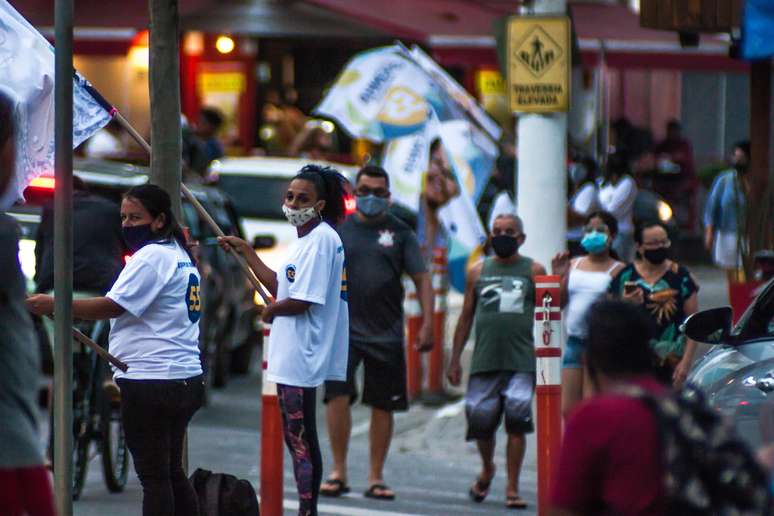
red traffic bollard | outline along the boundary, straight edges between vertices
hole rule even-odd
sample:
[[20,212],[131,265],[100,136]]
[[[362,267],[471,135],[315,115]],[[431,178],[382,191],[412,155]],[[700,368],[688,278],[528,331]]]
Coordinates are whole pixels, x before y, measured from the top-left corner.
[[434,248],[433,253],[433,259],[431,272],[432,276],[432,286],[434,293],[433,325],[434,345],[429,357],[428,384],[428,395],[444,395],[443,383],[444,363],[444,334],[447,310],[448,282],[447,275],[448,269],[447,248]]
[[538,504],[538,514],[542,515],[546,513],[553,469],[560,450],[562,426],[561,411],[561,350],[562,332],[560,294],[560,285],[561,277],[557,275],[543,275],[534,277],[536,284],[534,322],[534,341],[536,361],[537,431]]
[[282,422],[277,394],[276,384],[268,381],[266,377],[269,340],[271,326],[264,323],[263,357],[262,366],[262,395],[261,428],[260,500],[261,513],[265,516],[283,516],[283,463],[284,459]]
[[409,400],[416,399],[420,394],[422,387],[422,376],[423,374],[421,354],[416,350],[416,344],[419,337],[419,333],[422,323],[422,315],[415,285],[412,280],[406,280],[405,285],[406,297],[405,310],[407,322],[406,358],[407,378],[407,393]]

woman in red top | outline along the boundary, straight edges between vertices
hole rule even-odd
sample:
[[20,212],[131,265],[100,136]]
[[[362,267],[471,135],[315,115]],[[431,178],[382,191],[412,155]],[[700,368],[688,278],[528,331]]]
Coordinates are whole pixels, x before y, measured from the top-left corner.
[[570,413],[550,497],[550,515],[557,516],[604,514],[651,516],[663,516],[666,512],[666,504],[659,434],[654,413],[639,399],[616,392],[627,386],[637,386],[653,394],[664,394],[666,389],[652,373],[654,358],[648,344],[653,332],[652,324],[643,309],[628,302],[607,300],[596,303],[588,312],[588,337],[585,360],[595,395]]

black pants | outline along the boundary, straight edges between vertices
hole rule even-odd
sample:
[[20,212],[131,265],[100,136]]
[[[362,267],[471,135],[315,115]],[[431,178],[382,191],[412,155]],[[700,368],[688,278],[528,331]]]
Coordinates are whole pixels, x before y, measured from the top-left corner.
[[283,423],[283,434],[292,458],[299,499],[299,516],[317,516],[317,505],[322,477],[322,461],[316,426],[316,388],[304,388],[277,384],[278,396]]
[[182,460],[184,435],[193,415],[202,405],[204,393],[203,375],[183,380],[139,380],[117,379],[121,392],[121,412],[127,445],[133,458],[135,469],[143,488],[143,516],[189,516],[198,514],[197,496],[183,469]]

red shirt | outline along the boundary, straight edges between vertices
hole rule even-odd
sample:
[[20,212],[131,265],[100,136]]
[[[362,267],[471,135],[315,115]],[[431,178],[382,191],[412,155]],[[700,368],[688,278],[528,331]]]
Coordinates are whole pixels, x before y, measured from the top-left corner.
[[[567,422],[558,467],[554,476],[550,499],[551,506],[582,514],[603,514],[661,516],[665,511],[661,451],[655,416],[642,402],[624,395],[604,394],[589,399],[571,413]],[[654,394],[666,393],[666,388],[650,377],[643,377],[632,382]]]

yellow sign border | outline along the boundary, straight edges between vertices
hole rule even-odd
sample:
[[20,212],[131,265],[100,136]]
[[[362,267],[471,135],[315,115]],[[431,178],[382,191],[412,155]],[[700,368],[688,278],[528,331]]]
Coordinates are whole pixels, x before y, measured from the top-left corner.
[[[506,91],[509,110],[513,113],[541,113],[568,112],[570,108],[571,98],[572,43],[571,38],[571,25],[569,16],[548,16],[514,15],[508,18],[506,29]],[[561,50],[564,52],[567,65],[565,67],[566,94],[564,96],[564,101],[558,106],[553,106],[549,108],[537,106],[527,107],[516,106],[512,99],[513,95],[512,91],[515,79],[512,75],[512,46],[515,42],[511,41],[512,26],[517,21],[522,23],[526,21],[535,22],[531,26],[540,26],[540,22],[562,22],[564,33],[564,41],[567,45]]]

